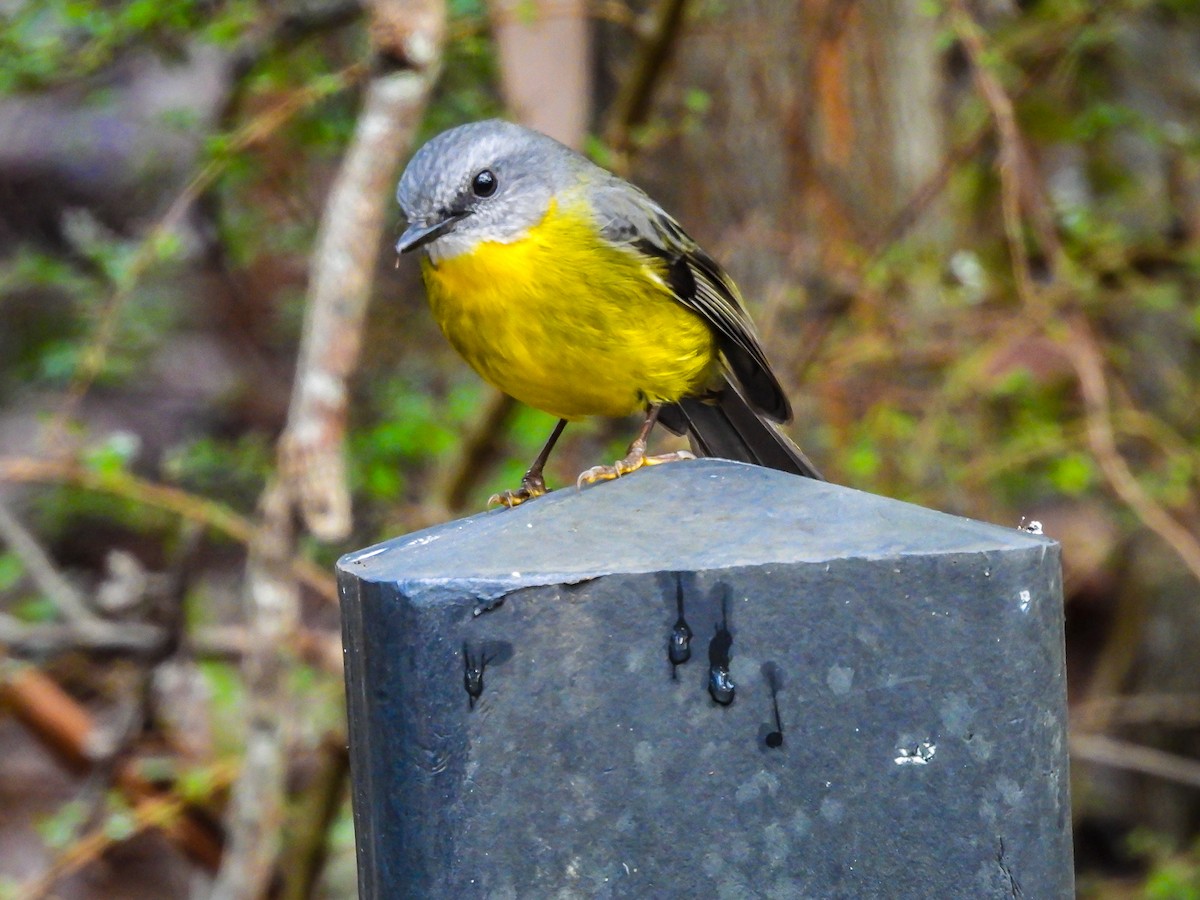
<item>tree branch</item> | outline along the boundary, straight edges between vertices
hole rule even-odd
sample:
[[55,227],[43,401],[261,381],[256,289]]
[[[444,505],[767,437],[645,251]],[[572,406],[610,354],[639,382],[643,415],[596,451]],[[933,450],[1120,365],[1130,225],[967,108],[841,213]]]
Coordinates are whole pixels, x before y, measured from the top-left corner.
[[[223,504],[168,485],[158,484],[129,473],[98,473],[75,463],[22,457],[0,457],[0,482],[68,484],[120,497],[170,512],[185,519],[200,524],[243,544],[250,544],[255,528],[249,520]],[[337,602],[336,584],[328,571],[303,558],[293,556],[288,566],[299,581],[329,602]]]
[[103,372],[109,351],[116,338],[121,315],[141,279],[159,258],[163,238],[175,230],[198,197],[215,183],[237,153],[262,141],[302,110],[357,80],[363,74],[360,67],[350,67],[331,78],[295,92],[273,107],[264,111],[232,136],[226,154],[209,162],[192,178],[150,230],[137,249],[121,282],[117,284],[100,310],[98,322],[79,358],[79,362],[59,408],[44,430],[45,444],[56,449],[65,443],[67,425],[75,416],[81,403],[97,377]]
[[1149,747],[1097,734],[1073,734],[1070,739],[1070,756],[1075,760],[1149,775],[1200,789],[1200,762]]
[[345,470],[344,445],[348,380],[357,365],[366,310],[375,273],[386,210],[391,200],[395,169],[404,149],[411,144],[439,69],[444,27],[443,10],[432,2],[399,3],[392,1],[375,5],[371,29],[378,57],[398,67],[369,80],[358,124],[325,207],[313,254],[306,318],[288,423],[279,444],[280,471],[298,500],[307,529],[326,542],[345,538],[351,527],[350,502]]
[[385,70],[369,82],[360,118],[323,216],[313,263],[303,339],[288,420],[277,448],[280,467],[261,497],[259,523],[251,542],[244,587],[245,619],[253,643],[243,660],[249,719],[242,770],[233,789],[230,804],[229,840],[212,892],[213,900],[240,900],[265,896],[275,875],[285,817],[286,775],[294,710],[285,677],[285,659],[282,652],[299,626],[299,590],[289,564],[295,553],[293,512],[298,506],[310,531],[326,540],[342,537],[350,530],[350,508],[343,454],[348,379],[357,362],[367,299],[375,267],[388,189],[400,152],[411,140],[439,70],[446,12],[440,0],[379,0],[373,5],[370,29],[376,63]]
[[12,513],[4,502],[0,499],[0,539],[23,563],[30,577],[41,591],[53,601],[57,609],[69,620],[77,622],[96,622],[99,618],[88,606],[82,595],[58,570],[53,561],[35,537]]
[[1018,294],[1027,309],[1064,350],[1075,371],[1083,398],[1089,443],[1113,492],[1144,524],[1174,551],[1193,576],[1200,581],[1200,541],[1178,522],[1142,487],[1117,447],[1102,355],[1084,318],[1077,314],[1068,316],[1065,329],[1061,324],[1064,315],[1053,307],[1034,283],[1023,228],[1022,208],[1032,219],[1042,250],[1046,255],[1052,280],[1066,260],[1039,192],[1031,186],[1021,187],[1033,169],[1022,142],[1011,98],[985,63],[985,51],[979,26],[967,11],[963,0],[951,0],[952,21],[970,60],[975,82],[995,121],[1000,143],[999,171],[1002,217]]
[[[66,768],[81,774],[90,771],[108,744],[91,714],[53,680],[34,666],[8,661],[0,672],[0,701]],[[215,869],[220,855],[221,836],[214,831],[209,819],[198,810],[190,807],[163,827],[164,834],[199,864],[209,869]],[[128,761],[118,767],[115,776],[116,785],[136,809],[160,796],[160,791],[139,775],[133,763]]]
[[345,733],[327,735],[320,746],[320,766],[301,803],[291,816],[291,840],[284,852],[284,882],[280,900],[308,900],[315,895],[315,889],[326,861],[330,831],[344,802],[349,774],[349,757]]
[[646,121],[655,89],[668,62],[684,21],[688,0],[660,0],[651,33],[641,46],[628,75],[624,80],[608,116],[608,123],[604,131],[605,140],[614,151],[623,156],[629,156],[633,150],[633,131]]
[[59,624],[35,624],[25,623],[5,613],[0,613],[0,643],[17,655],[42,656],[73,650],[151,657],[166,644],[167,635],[163,629],[137,622],[113,622],[97,619],[92,619]]

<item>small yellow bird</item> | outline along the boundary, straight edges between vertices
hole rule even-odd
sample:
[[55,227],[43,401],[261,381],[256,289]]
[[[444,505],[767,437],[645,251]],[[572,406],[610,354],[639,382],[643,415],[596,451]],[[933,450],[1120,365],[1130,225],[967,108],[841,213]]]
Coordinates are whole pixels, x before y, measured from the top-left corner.
[[736,286],[723,270],[645,193],[545,135],[508,122],[491,120],[456,127],[432,139],[413,156],[400,181],[396,196],[409,224],[396,245],[400,254],[423,248],[422,270],[433,314],[452,345],[486,381],[518,400],[558,417],[560,421],[517,488],[491,498],[509,507],[546,493],[543,466],[568,421],[595,415],[618,417],[644,410],[645,422],[623,459],[582,472],[578,485],[618,477],[646,465],[693,456],[686,452],[647,456],[647,439],[656,421],[688,438],[696,454],[750,462],[809,477],[821,478],[802,452],[775,425],[790,420],[791,408],[767,361]]

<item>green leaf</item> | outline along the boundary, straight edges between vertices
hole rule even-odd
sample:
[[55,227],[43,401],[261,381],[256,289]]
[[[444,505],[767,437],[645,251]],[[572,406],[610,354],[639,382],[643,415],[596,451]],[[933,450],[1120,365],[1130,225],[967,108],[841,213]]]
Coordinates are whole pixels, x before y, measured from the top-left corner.
[[848,474],[857,478],[867,480],[874,478],[877,474],[881,466],[881,456],[878,449],[863,442],[851,450],[845,462],[846,470]]
[[83,801],[73,800],[63,804],[53,814],[37,823],[36,829],[43,840],[49,847],[58,850],[64,849],[74,841],[86,820],[87,810]]
[[683,101],[685,108],[691,113],[697,115],[703,115],[710,110],[712,103],[712,97],[709,92],[696,88],[690,88],[684,94]]
[[179,775],[175,784],[176,789],[182,798],[189,802],[199,804],[208,803],[217,785],[211,769],[206,767],[184,769]]
[[132,808],[120,793],[113,791],[108,793],[108,811],[103,824],[103,831],[106,837],[115,842],[126,841],[140,831]]
[[1096,479],[1096,467],[1092,458],[1082,453],[1070,453],[1055,461],[1052,467],[1051,478],[1056,489],[1071,496],[1081,495],[1093,485]]
[[48,341],[41,354],[38,363],[38,374],[42,379],[56,383],[66,383],[74,376],[79,362],[81,350],[75,343],[67,340]]
[[47,597],[38,595],[22,600],[13,607],[13,613],[19,620],[29,623],[47,623],[56,621],[59,616],[57,605]]
[[25,574],[25,566],[19,557],[14,553],[6,551],[0,553],[0,593],[10,590],[20,582]]
[[1200,870],[1194,865],[1189,865],[1183,862],[1172,861],[1162,864],[1148,876],[1145,886],[1145,897],[1149,900],[1200,900]]
[[111,434],[101,443],[90,448],[82,455],[83,466],[96,474],[113,475],[126,471],[141,449],[141,439],[133,432],[122,432],[118,431]]

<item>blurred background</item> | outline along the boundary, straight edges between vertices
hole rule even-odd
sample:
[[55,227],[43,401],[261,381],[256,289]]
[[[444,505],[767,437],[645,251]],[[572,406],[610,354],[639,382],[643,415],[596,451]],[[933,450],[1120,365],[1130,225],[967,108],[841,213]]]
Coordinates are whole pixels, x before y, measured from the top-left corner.
[[[419,143],[452,124],[503,114],[552,133],[649,190],[738,280],[797,412],[789,431],[832,481],[1004,525],[1042,529],[1064,547],[1076,861],[1081,898],[1200,898],[1200,402],[1200,3],[1190,0],[448,0],[0,0],[0,898],[349,897],[356,891],[333,563],[342,552],[483,508],[490,493],[516,484],[554,422],[494,394],[456,356],[431,322],[413,261],[391,252],[401,224],[392,195],[400,167]],[[623,452],[636,423],[599,421],[570,427],[547,473],[553,487]]]

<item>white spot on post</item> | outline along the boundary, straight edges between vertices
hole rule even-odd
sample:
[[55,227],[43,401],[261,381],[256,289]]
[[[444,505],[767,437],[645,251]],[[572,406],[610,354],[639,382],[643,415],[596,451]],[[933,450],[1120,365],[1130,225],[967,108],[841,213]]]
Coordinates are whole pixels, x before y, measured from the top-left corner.
[[937,745],[930,741],[924,741],[912,747],[903,747],[897,748],[897,755],[894,759],[895,764],[899,766],[921,766],[928,765],[933,759],[936,753]]

